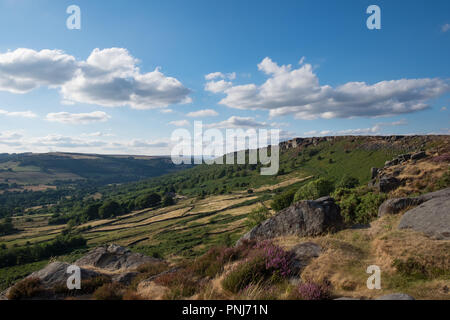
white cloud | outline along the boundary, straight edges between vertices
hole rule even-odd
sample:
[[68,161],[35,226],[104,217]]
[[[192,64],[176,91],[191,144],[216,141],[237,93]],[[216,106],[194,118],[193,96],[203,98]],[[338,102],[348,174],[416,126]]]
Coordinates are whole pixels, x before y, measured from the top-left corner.
[[0,54],[0,90],[15,93],[25,93],[41,86],[54,86],[61,85],[72,78],[77,68],[77,63],[74,57],[66,54],[60,50],[47,50],[36,51],[31,49],[19,48],[15,50]]
[[409,79],[382,81],[371,85],[364,82],[349,82],[335,88],[328,85],[320,85],[319,80],[310,64],[302,64],[298,69],[293,69],[291,65],[285,65],[279,66],[269,58],[265,58],[257,67],[269,77],[262,85],[250,84],[236,86],[211,84],[212,92],[223,92],[227,95],[219,103],[232,108],[253,110],[258,109],[265,109],[270,111],[270,116],[293,115],[298,119],[334,118],[367,117],[389,116],[410,113],[429,108],[428,101],[450,91],[450,86],[448,82],[437,78]]
[[189,124],[191,123],[187,120],[176,120],[178,121],[173,121],[169,122],[169,124],[179,127],[183,127],[191,125]]
[[442,32],[446,32],[450,30],[450,24],[446,23],[448,24],[444,24],[441,28]]
[[160,113],[169,114],[167,113],[171,113],[174,111],[171,109],[166,108],[164,109],[160,109]]
[[12,112],[1,109],[0,110],[0,115],[8,116],[13,117],[33,118],[35,118],[38,116],[33,112],[31,111],[15,112]]
[[22,48],[0,54],[0,90],[16,93],[25,93],[41,86],[60,89],[62,96],[62,101],[67,105],[75,102],[93,104],[110,107],[127,106],[137,109],[143,109],[162,108],[172,104],[192,102],[189,96],[190,90],[184,87],[180,81],[172,77],[167,77],[161,72],[159,67],[152,72],[142,73],[137,65],[138,61],[125,48],[94,49],[86,61],[78,61],[73,57],[59,50],[44,50],[38,51]]
[[82,133],[81,136],[86,137],[111,137],[115,136],[115,135],[111,133],[97,132],[93,132],[91,133]]
[[446,111],[447,110],[447,106],[446,108],[445,106],[440,109],[442,111]]
[[232,83],[224,80],[220,80],[218,81],[211,81],[206,83],[204,89],[207,91],[215,93],[224,92],[224,91],[232,86]]
[[204,117],[208,117],[217,116],[218,114],[215,110],[211,109],[203,109],[205,110],[200,110],[192,112],[190,112],[185,116],[192,117],[198,117],[196,118]]
[[52,113],[47,114],[46,119],[51,122],[56,122],[68,124],[87,124],[97,122],[104,122],[111,118],[107,113],[100,111],[95,111],[90,113],[70,113],[66,112]]
[[233,116],[228,119],[217,123],[208,124],[204,126],[207,128],[256,128],[254,129],[268,127],[269,125],[268,123],[264,122],[259,122],[255,120],[251,117],[243,117]]
[[225,74],[221,72],[215,72],[205,75],[205,79],[209,81],[209,80],[213,80],[219,78],[224,79],[226,78],[230,80],[234,80],[236,77],[236,73],[234,72],[226,74]]
[[205,74],[205,79],[208,80],[212,80],[218,78],[223,78],[226,76],[223,73],[219,72],[215,72],[211,73],[210,73],[206,75]]

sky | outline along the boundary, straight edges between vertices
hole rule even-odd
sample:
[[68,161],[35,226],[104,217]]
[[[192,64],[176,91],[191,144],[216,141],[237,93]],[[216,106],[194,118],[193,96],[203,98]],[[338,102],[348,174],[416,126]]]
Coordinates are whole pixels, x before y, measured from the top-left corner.
[[[315,0],[275,1],[253,0],[182,0],[124,1],[0,0],[0,153],[41,152],[57,151],[112,154],[168,155],[173,147],[172,134],[177,129],[193,130],[195,121],[202,121],[204,129],[279,129],[282,138],[336,135],[450,134],[450,1]],[[366,22],[370,15],[365,11],[371,4],[380,7],[381,29],[368,29]],[[65,10],[73,4],[80,8],[80,29],[68,29],[66,21],[72,15]]]

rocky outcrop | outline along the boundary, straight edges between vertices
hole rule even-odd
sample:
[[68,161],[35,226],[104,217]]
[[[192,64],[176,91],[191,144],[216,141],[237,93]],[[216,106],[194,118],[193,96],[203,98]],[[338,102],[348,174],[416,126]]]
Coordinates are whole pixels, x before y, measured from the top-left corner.
[[[68,268],[70,265],[69,263],[61,262],[54,262],[49,264],[42,269],[33,273],[26,277],[26,279],[34,278],[38,278],[41,282],[42,287],[45,291],[41,292],[42,298],[48,299],[53,298],[53,293],[52,295],[51,290],[57,286],[62,286],[66,285],[68,279],[72,274],[67,272]],[[97,277],[101,275],[100,273],[84,268],[80,268],[81,275],[81,279],[85,280]],[[0,294],[0,300],[7,300],[8,293],[11,288],[8,288]]]
[[386,176],[388,177],[381,177],[378,186],[380,191],[386,193],[396,189],[402,184],[401,180],[391,176]]
[[411,207],[417,206],[423,203],[432,199],[441,198],[450,198],[450,188],[446,188],[438,191],[425,194],[417,197],[411,198],[395,198],[386,200],[379,208],[378,213],[379,217],[383,216],[387,214],[396,214],[402,211]]
[[406,208],[416,206],[424,202],[416,198],[395,198],[393,199],[389,199],[382,203],[382,204],[379,208],[378,213],[378,217],[381,217],[385,215],[392,214],[396,214],[406,209]]
[[101,246],[94,249],[84,256],[75,262],[76,265],[90,267],[100,268],[112,271],[115,270],[130,270],[135,269],[141,265],[148,263],[157,262],[161,260],[155,258],[149,257],[139,253],[132,253],[129,249],[112,244],[108,246]]
[[373,166],[370,170],[371,174],[371,179],[375,179],[377,177],[379,170],[378,168],[374,167]]
[[398,227],[400,229],[411,229],[416,231],[425,233],[429,237],[440,240],[443,239],[450,239],[450,197],[437,197],[423,203],[417,207],[406,212],[403,216]]
[[410,158],[412,159],[410,160],[417,160],[422,159],[428,156],[426,154],[424,151],[420,151],[422,152],[419,152],[412,154]]
[[303,243],[296,245],[289,251],[293,254],[294,260],[292,267],[294,274],[298,274],[302,270],[310,263],[312,259],[317,258],[321,254],[322,248],[318,244],[310,242]]
[[[70,264],[63,262],[53,262],[48,265],[44,268],[29,275],[27,278],[39,278],[43,286],[48,289],[52,288],[57,285],[65,284],[70,276],[71,274],[67,273],[68,268]],[[80,268],[81,274],[81,279],[85,280],[88,279],[97,277],[101,275],[101,274],[95,271],[89,270],[84,268]]]
[[375,299],[377,300],[415,300],[413,297],[407,294],[401,293],[395,293],[393,294],[384,295],[382,296]]
[[243,240],[261,240],[290,235],[303,236],[316,236],[328,232],[336,231],[342,227],[342,217],[340,213],[340,208],[335,203],[334,199],[330,197],[324,197],[313,201],[304,201],[298,202],[291,206],[282,210],[274,216],[263,222],[259,225],[255,227],[242,237],[238,242],[238,244]]

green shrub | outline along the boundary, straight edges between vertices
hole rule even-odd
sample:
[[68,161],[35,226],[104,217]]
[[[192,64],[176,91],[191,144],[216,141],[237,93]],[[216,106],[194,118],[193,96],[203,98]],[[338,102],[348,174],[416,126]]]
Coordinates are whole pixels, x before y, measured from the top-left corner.
[[223,288],[233,293],[237,293],[245,288],[249,285],[259,283],[266,279],[269,275],[269,273],[266,269],[266,263],[264,255],[258,255],[253,258],[240,264],[236,268],[226,275],[222,282]]
[[319,198],[325,196],[329,195],[334,189],[334,183],[331,181],[323,178],[319,178],[319,179],[312,181],[305,185],[300,188],[295,194],[294,198],[294,202],[302,200],[314,200]]
[[450,186],[450,168],[448,171],[444,173],[440,179],[436,182],[437,189],[442,189],[446,188]]
[[259,208],[256,208],[251,211],[247,216],[246,223],[247,227],[250,229],[258,225],[270,217],[270,213],[268,209],[264,206],[260,206]]
[[376,192],[366,187],[360,187],[355,189],[339,188],[331,195],[337,202],[341,209],[341,214],[343,217],[345,222],[349,224],[365,224],[370,223],[373,219],[377,217],[379,207],[386,198],[385,194]]
[[336,188],[356,188],[359,184],[359,180],[356,178],[346,175],[344,175],[340,181],[336,184]]
[[276,211],[279,211],[290,206],[294,200],[295,190],[289,190],[279,195],[276,195],[271,203],[271,208]]

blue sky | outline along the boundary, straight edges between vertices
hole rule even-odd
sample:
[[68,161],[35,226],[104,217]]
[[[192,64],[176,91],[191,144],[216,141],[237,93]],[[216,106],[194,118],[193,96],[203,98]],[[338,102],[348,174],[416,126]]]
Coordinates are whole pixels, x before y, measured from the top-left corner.
[[[450,91],[450,1],[365,1],[361,0],[331,1],[263,1],[259,0],[187,1],[60,1],[2,0],[0,4],[0,152],[36,152],[59,151],[148,154],[170,154],[170,135],[176,128],[183,127],[192,130],[193,120],[201,120],[208,128],[280,128],[283,137],[349,134],[404,134],[449,133]],[[381,7],[381,30],[368,30],[366,9],[371,3]],[[77,4],[81,10],[81,30],[68,30],[66,7]]]

